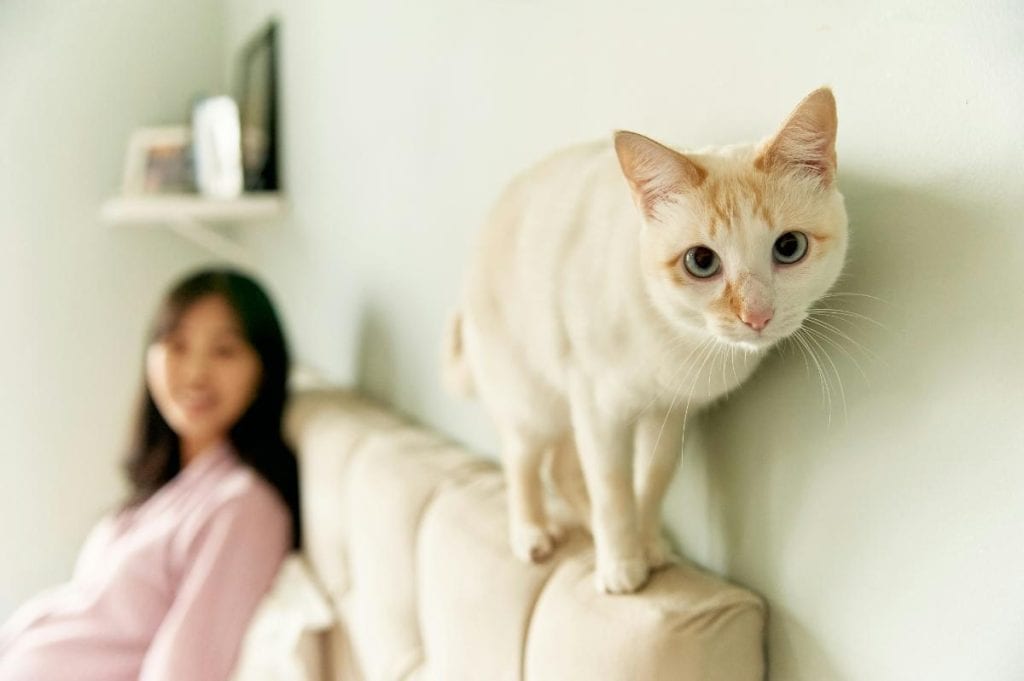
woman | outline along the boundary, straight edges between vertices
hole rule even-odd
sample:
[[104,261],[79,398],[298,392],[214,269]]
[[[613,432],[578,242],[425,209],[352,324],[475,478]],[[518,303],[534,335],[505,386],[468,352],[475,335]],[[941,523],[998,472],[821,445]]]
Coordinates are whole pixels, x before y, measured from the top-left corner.
[[253,280],[232,271],[203,271],[182,281],[167,296],[154,322],[146,352],[144,388],[134,441],[125,468],[132,492],[126,504],[94,528],[79,556],[72,581],[25,604],[0,631],[0,681],[128,681],[223,681],[230,675],[247,623],[289,550],[300,545],[296,460],[280,434],[289,359],[281,327],[268,297]]

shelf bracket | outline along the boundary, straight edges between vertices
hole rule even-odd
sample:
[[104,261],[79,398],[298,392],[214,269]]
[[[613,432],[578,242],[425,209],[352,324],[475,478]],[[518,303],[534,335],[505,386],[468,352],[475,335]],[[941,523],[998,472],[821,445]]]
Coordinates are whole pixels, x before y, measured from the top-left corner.
[[179,235],[213,254],[234,264],[250,269],[254,269],[255,264],[249,252],[237,243],[216,231],[200,221],[186,218],[180,218],[166,223],[169,228]]

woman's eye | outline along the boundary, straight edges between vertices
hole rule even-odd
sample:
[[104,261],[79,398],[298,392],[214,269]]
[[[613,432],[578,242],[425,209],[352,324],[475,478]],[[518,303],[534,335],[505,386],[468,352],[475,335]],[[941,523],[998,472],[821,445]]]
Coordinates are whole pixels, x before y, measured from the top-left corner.
[[684,256],[683,261],[686,270],[692,275],[698,278],[708,278],[714,275],[719,271],[721,264],[719,257],[713,250],[703,246],[697,246],[688,250]]
[[808,244],[806,235],[801,232],[792,231],[781,235],[775,242],[773,248],[773,256],[776,261],[782,264],[792,264],[797,262],[803,258],[807,251]]
[[223,346],[215,349],[215,356],[222,358],[229,358],[233,357],[237,354],[238,350],[236,347],[230,346]]

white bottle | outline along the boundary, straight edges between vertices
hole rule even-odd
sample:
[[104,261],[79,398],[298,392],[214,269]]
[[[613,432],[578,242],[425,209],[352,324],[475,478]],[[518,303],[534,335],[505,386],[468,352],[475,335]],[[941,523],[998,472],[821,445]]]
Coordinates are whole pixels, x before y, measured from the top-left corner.
[[236,198],[241,194],[243,186],[243,175],[241,158],[240,125],[239,111],[236,103],[230,96],[217,96],[204,99],[196,104],[193,111],[193,144],[196,184],[200,193],[211,198],[226,199]]

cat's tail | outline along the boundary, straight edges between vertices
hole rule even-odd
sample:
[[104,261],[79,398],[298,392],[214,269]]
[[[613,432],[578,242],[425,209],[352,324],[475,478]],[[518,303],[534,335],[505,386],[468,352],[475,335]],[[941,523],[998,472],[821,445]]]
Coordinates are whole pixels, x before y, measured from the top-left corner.
[[463,316],[461,310],[457,309],[450,315],[447,325],[443,349],[443,376],[445,387],[453,394],[464,397],[472,397],[475,393],[473,377],[465,351],[463,328]]

